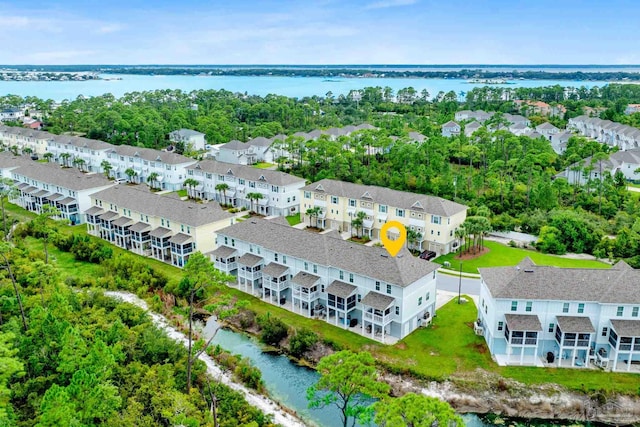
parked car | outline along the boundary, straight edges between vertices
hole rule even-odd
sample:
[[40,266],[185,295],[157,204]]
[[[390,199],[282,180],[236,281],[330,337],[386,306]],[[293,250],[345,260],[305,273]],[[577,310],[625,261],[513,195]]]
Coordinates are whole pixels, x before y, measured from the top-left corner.
[[425,250],[420,254],[419,258],[426,260],[428,260],[428,261],[433,259],[437,256],[436,252],[432,251]]

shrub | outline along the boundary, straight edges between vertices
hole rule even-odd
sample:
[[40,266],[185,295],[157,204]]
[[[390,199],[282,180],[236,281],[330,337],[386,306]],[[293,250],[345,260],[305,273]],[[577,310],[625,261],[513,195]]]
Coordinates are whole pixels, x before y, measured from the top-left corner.
[[251,363],[245,358],[241,358],[234,370],[234,375],[247,386],[255,390],[260,391],[263,389],[263,383],[261,371],[256,367],[251,365]]
[[257,319],[258,325],[262,328],[260,339],[263,343],[276,346],[280,343],[281,340],[287,337],[288,333],[287,327],[279,318],[271,317],[268,312],[267,314],[258,317]]
[[296,332],[290,339],[289,344],[289,348],[290,354],[296,357],[300,357],[314,345],[315,345],[318,340],[318,335],[314,332],[305,328],[300,329],[296,331]]

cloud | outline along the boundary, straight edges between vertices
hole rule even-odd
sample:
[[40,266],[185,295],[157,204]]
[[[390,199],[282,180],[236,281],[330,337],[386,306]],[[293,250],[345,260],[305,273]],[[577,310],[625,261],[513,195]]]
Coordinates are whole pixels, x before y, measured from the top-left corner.
[[381,0],[369,4],[365,6],[365,9],[380,9],[412,5],[417,3],[419,0]]
[[109,23],[101,25],[97,28],[96,33],[101,34],[108,34],[117,32],[122,31],[125,27],[124,25],[117,23]]

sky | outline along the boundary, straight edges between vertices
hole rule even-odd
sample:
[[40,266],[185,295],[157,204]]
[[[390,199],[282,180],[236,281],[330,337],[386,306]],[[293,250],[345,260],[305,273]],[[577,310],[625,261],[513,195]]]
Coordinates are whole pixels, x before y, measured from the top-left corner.
[[510,0],[225,0],[113,0],[101,1],[53,0],[48,1],[0,0],[0,64],[364,64],[640,64],[639,0]]

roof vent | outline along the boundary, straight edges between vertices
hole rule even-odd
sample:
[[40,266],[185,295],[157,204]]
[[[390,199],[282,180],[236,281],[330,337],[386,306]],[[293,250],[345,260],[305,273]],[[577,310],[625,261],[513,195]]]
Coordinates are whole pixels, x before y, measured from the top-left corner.
[[253,224],[257,224],[257,222],[253,220],[250,222]]
[[527,273],[532,273],[535,271],[531,269],[525,269],[524,272]]
[[382,257],[388,258],[388,255],[386,253],[382,253],[381,256]]
[[516,266],[516,270],[520,271],[518,270],[520,270],[520,266]]

